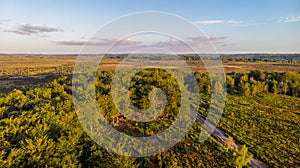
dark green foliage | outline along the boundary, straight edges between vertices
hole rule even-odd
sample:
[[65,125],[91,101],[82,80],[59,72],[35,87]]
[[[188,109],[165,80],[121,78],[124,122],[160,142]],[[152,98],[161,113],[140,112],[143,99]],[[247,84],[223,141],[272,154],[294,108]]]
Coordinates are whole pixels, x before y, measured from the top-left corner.
[[[72,101],[71,88],[71,80],[65,77],[56,80],[42,87],[34,88],[27,90],[16,90],[6,95],[1,95],[0,100],[0,167],[167,167],[229,167],[230,161],[225,150],[222,145],[211,139],[202,144],[198,142],[198,134],[201,128],[200,124],[196,123],[188,135],[178,144],[171,149],[161,154],[140,158],[132,158],[118,155],[108,152],[98,145],[83,131],[75,113]],[[139,123],[133,123],[125,119],[121,116],[112,102],[110,95],[110,78],[113,72],[101,72],[96,81],[97,95],[101,108],[105,109],[107,119],[111,121],[115,119],[120,120],[119,124],[115,124],[115,128],[131,135],[151,135],[158,131],[167,128],[172,122],[164,121],[168,115],[164,115],[161,120],[147,124]],[[174,108],[178,105],[175,100],[176,96],[169,96],[170,101],[176,103],[167,108],[167,113],[172,112]],[[173,85],[174,80],[170,79],[161,82],[159,86],[168,89],[169,85]],[[149,84],[147,74],[142,80]],[[153,72],[158,73],[155,71],[148,71],[149,75]],[[169,91],[176,93],[176,89]],[[132,93],[137,93],[133,88]],[[133,97],[132,101],[137,101]],[[143,91],[142,97],[145,96]]]
[[[235,158],[232,151],[227,152],[225,147],[212,138],[202,143],[198,143],[198,136],[201,129],[201,124],[196,122],[186,137],[176,145],[169,150],[157,155],[140,158],[132,158],[118,155],[107,151],[95,143],[82,129],[74,110],[72,97],[71,80],[67,77],[62,77],[41,87],[27,89],[15,90],[5,95],[0,95],[0,167],[227,167],[234,166],[232,159]],[[245,96],[228,95],[226,109],[219,126],[241,144],[246,144],[254,155],[268,164],[277,167],[290,167],[299,166],[299,120],[300,99],[292,96],[299,96],[300,76],[298,72],[279,73],[275,72],[252,71],[248,74],[239,74],[235,73],[227,74],[227,91],[231,94],[240,94]],[[164,71],[153,69],[145,69],[139,73],[132,79],[130,90],[131,101],[137,107],[143,109],[149,106],[149,94],[155,86],[166,92],[168,103],[163,114],[155,121],[144,123],[134,122],[121,115],[112,101],[111,92],[111,79],[113,71],[100,71],[95,81],[96,95],[101,109],[105,117],[116,129],[132,136],[151,136],[169,127],[173,122],[172,117],[176,116],[176,110],[180,105],[180,92],[176,84],[176,80]],[[199,114],[205,116],[210,103],[211,83],[208,74],[202,73],[195,73],[201,95]],[[213,83],[215,91],[220,92],[222,84],[218,82]],[[196,90],[186,81],[186,87],[192,92]],[[291,96],[278,95],[273,94],[287,94]]]
[[232,73],[226,75],[227,83],[227,92],[231,94],[236,94],[248,96],[251,95],[255,95],[261,93],[265,93],[284,94],[297,97],[300,97],[300,73],[293,71],[284,73],[274,72],[266,72],[258,70],[254,70],[247,74],[245,72],[244,74]]

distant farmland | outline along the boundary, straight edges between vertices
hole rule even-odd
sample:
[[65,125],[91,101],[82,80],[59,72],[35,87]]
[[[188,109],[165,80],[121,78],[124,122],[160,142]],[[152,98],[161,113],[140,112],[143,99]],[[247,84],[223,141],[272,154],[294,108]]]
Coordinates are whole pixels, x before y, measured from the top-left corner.
[[[10,55],[2,54],[0,57],[0,76],[28,75],[40,74],[51,73],[70,73],[76,61],[76,55]],[[281,59],[274,58],[273,59],[274,55],[270,55],[269,62],[267,56],[263,59],[258,59],[255,61],[249,61],[249,56],[244,56],[245,59],[237,59],[231,62],[232,58],[244,58],[239,54],[238,57],[230,56],[223,56],[223,67],[227,73],[231,72],[244,73],[253,70],[276,71],[281,72],[292,71],[296,71],[300,72],[300,62],[294,62],[288,61],[293,56],[287,56]],[[120,56],[108,56],[103,59],[101,63],[100,69],[106,70],[107,69],[115,69],[124,55]],[[194,71],[203,72],[207,72],[205,67],[200,60],[186,60],[186,62]],[[134,64],[128,64],[128,66],[134,66]]]

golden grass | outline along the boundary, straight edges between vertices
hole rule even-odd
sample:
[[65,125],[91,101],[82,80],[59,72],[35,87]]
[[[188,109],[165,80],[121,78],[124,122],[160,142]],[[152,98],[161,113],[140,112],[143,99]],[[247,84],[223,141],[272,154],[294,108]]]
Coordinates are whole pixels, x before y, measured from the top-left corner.
[[[42,68],[45,73],[52,72],[51,68],[67,65],[73,65],[76,61],[76,56],[74,55],[69,56],[63,55],[6,55],[2,54],[4,55],[0,55],[0,75],[1,71],[16,72],[17,69],[22,70],[31,68],[34,69]],[[263,62],[227,62],[222,64],[226,72],[233,72],[244,73],[253,70],[277,71],[281,72],[292,71],[292,70],[300,72],[300,63],[285,63]],[[118,65],[121,59],[114,59],[105,58],[101,62],[99,69],[104,70],[108,70],[115,69]],[[195,61],[187,61],[187,63],[193,71],[206,72],[206,69],[202,62],[197,60]],[[135,62],[121,67],[119,68],[125,68],[129,66],[135,66]],[[176,61],[172,62],[174,63],[170,62],[175,66],[170,66],[170,69],[176,67]],[[12,75],[18,75],[17,73]],[[215,68],[220,68],[219,66]]]

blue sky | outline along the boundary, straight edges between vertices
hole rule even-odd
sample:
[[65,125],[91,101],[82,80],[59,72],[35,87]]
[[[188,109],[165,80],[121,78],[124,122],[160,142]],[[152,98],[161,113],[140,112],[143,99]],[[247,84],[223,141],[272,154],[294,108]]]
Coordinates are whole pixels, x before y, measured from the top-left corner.
[[266,52],[279,53],[300,53],[300,0],[270,0],[220,1],[216,0],[208,1],[140,1],[136,0],[126,1],[81,1],[29,0],[25,1],[19,0],[12,0],[10,1],[0,1],[0,53],[78,53],[81,47],[79,44],[83,42],[102,26],[112,20],[124,15],[140,11],[155,11],[168,12],[181,16],[194,23],[208,35],[221,40],[222,46],[215,46],[220,53],[245,53],[249,52],[254,53]]

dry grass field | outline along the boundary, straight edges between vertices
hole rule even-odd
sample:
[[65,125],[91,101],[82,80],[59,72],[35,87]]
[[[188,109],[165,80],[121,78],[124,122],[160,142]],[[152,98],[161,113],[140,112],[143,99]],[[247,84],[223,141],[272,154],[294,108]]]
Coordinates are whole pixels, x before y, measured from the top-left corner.
[[[45,73],[54,72],[54,68],[57,67],[64,66],[68,65],[73,66],[76,61],[76,55],[8,55],[2,54],[0,57],[0,75],[4,76],[1,72],[5,71],[14,75],[20,75],[15,73],[19,71],[30,69],[32,69],[31,75]],[[231,72],[244,73],[253,70],[277,71],[281,72],[292,71],[292,70],[296,71],[300,71],[300,63],[290,63],[268,62],[226,62],[222,64],[226,73]],[[104,58],[101,63],[100,69],[106,70],[107,69],[112,69],[116,68],[120,61],[119,57],[115,59],[109,58]],[[201,61],[187,61],[187,63],[192,69],[196,71],[205,72],[206,70]],[[132,65],[128,64],[128,66],[134,66],[134,62]],[[174,64],[176,68],[176,61],[172,64]]]
[[[6,93],[10,91],[15,88],[36,86],[52,80],[60,75],[71,74],[74,65],[76,61],[76,55],[31,55],[27,54],[21,55],[12,55],[0,54],[0,93]],[[276,71],[281,72],[292,71],[292,70],[300,72],[300,63],[287,63],[265,62],[227,62],[222,64],[226,73],[232,72],[245,73],[254,70]],[[120,58],[104,58],[101,62],[99,69],[104,70],[111,70],[116,68],[119,64],[121,60]],[[186,62],[193,71],[206,72],[206,68],[201,61],[196,60],[194,61],[188,61]],[[128,68],[128,66],[134,66],[137,64],[133,62],[119,67],[120,68]],[[176,61],[171,61],[168,63],[175,66],[171,66],[168,68],[173,68],[177,65]]]
[[46,72],[48,71],[46,69],[50,70],[52,68],[65,65],[74,63],[74,62],[76,58],[75,56],[58,56],[52,55],[54,56],[36,55],[0,55],[0,74],[2,73],[1,72],[5,71],[9,73],[17,72],[18,70],[35,69],[45,69],[45,73]]

